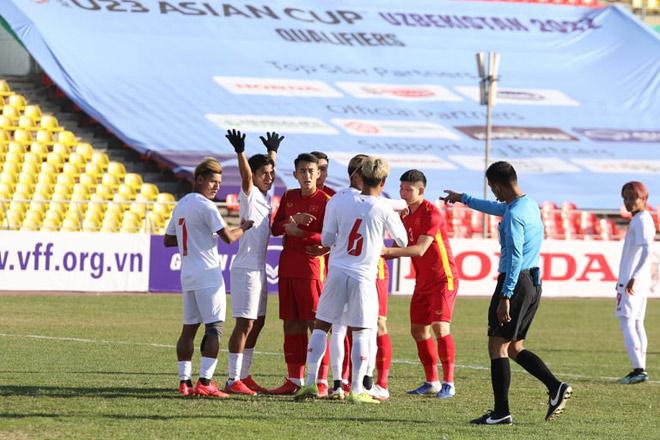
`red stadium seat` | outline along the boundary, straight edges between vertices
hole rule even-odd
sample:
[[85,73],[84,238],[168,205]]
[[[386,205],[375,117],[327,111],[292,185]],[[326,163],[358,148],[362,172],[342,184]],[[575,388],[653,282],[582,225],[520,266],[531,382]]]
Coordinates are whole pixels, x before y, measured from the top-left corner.
[[599,234],[599,228],[596,214],[586,211],[582,211],[580,214],[580,227],[579,229],[582,235],[587,236],[595,236]]
[[621,235],[616,224],[613,220],[609,219],[600,219],[599,223],[600,227],[600,235],[603,240],[621,240]]
[[239,209],[238,195],[236,194],[227,194],[225,201],[227,209],[231,211],[238,211]]

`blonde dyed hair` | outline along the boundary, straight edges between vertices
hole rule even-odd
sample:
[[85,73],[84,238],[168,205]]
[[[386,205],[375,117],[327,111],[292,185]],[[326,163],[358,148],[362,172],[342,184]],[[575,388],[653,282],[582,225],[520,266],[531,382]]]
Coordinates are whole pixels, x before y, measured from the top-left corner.
[[215,158],[211,157],[206,157],[199,163],[195,169],[194,174],[195,181],[200,176],[206,177],[210,174],[222,174],[222,168],[219,162]]
[[353,175],[354,173],[360,169],[364,161],[368,156],[364,154],[358,154],[353,157],[350,160],[348,164],[348,171],[349,177]]
[[386,178],[387,178],[390,172],[390,168],[388,162],[384,159],[371,156],[365,159],[361,168],[361,172],[364,184],[371,187],[377,186]]

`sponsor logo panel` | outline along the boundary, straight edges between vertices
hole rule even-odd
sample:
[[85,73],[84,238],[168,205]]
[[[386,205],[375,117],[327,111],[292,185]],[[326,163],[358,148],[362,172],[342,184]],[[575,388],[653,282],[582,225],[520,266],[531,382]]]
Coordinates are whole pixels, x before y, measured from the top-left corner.
[[333,118],[331,122],[347,131],[350,134],[358,136],[393,137],[422,138],[442,138],[447,139],[458,140],[461,138],[445,127],[437,124],[423,121],[374,120],[364,119],[355,119]]
[[[561,91],[553,89],[526,89],[504,88],[498,88],[497,93],[497,104],[504,104],[527,105],[554,106],[579,106],[579,102],[569,97]],[[472,100],[480,102],[480,94],[479,87],[473,86],[456,86],[455,89]]]
[[[454,170],[458,168],[455,165],[437,156],[429,154],[416,154],[412,156],[409,154],[383,153],[374,154],[374,155],[387,160],[391,168],[406,168],[404,169],[415,168],[435,169],[444,170]],[[333,160],[344,166],[348,166],[349,161],[356,154],[352,152],[333,152],[328,154]]]
[[586,168],[590,171],[596,173],[647,174],[660,174],[660,160],[632,159],[572,159],[572,162],[576,163]]
[[355,82],[335,82],[335,84],[346,92],[357,98],[378,98],[409,101],[463,101],[462,97],[453,93],[447,88],[437,85],[415,85],[393,84],[367,83]]
[[[543,141],[580,141],[577,137],[571,135],[557,128],[547,127],[527,127],[505,126],[491,126],[491,140],[506,139],[527,140],[532,141],[536,140]],[[486,140],[486,126],[454,126],[454,128],[462,132],[472,138],[478,140]]]
[[[567,162],[557,158],[539,157],[534,158],[516,159],[507,159],[519,173],[541,174],[552,173],[573,173],[582,172],[579,168]],[[460,164],[469,170],[480,171],[484,170],[484,156],[450,155],[449,159]],[[501,159],[491,158],[493,162]]]
[[278,96],[301,97],[342,97],[343,95],[323,81],[313,80],[296,80],[280,78],[231,77],[225,76],[213,76],[214,81],[233,94],[261,95]]
[[610,129],[580,128],[573,128],[574,131],[594,141],[601,142],[651,142],[660,143],[660,130],[622,130]]
[[257,115],[210,114],[205,114],[206,118],[224,130],[235,129],[245,132],[256,132],[261,133],[267,131],[275,131],[283,133],[293,133],[316,134],[337,135],[338,131],[333,127],[314,117],[301,117],[279,116]]

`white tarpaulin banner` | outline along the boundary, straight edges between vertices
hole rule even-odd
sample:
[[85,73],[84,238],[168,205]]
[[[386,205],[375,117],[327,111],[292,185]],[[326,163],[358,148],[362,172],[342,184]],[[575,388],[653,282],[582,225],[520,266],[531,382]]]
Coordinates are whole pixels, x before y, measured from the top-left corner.
[[137,291],[147,292],[148,288],[149,274],[150,236],[143,234],[128,234],[61,232],[56,233],[0,231],[0,290],[25,291],[102,291],[106,292]]
[[[615,297],[615,288],[618,275],[620,257],[623,241],[569,241],[545,240],[542,247],[540,265],[543,283],[543,297]],[[476,239],[459,240],[451,240],[451,245],[459,273],[460,284],[458,296],[489,296],[493,293],[497,279],[500,246],[496,240]],[[414,270],[408,258],[400,260],[398,277],[393,284],[392,294],[411,294],[414,289]],[[660,247],[656,247],[652,255],[653,295],[659,293],[657,288],[658,278],[658,266]]]

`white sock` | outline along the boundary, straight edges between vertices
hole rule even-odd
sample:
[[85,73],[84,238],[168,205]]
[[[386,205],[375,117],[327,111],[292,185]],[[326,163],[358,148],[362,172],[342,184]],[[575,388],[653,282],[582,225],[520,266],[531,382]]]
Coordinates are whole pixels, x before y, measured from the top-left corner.
[[329,350],[330,350],[330,362],[333,376],[333,380],[341,380],[342,378],[343,360],[345,355],[344,344],[345,336],[346,338],[347,327],[342,325],[333,324]]
[[635,324],[636,320],[625,317],[620,317],[620,325],[624,338],[625,346],[632,364],[633,368],[643,368],[642,348]]
[[228,384],[232,385],[234,381],[238,380],[240,375],[240,368],[242,363],[243,353],[232,353],[230,352],[228,356]]
[[201,357],[200,368],[200,373],[199,375],[201,378],[210,379],[212,378],[217,364],[217,358]]
[[246,379],[250,374],[250,369],[252,362],[254,352],[254,348],[246,348],[243,353],[242,364],[240,374],[240,379],[242,380]]
[[302,378],[291,378],[290,376],[289,380],[293,383],[298,386],[301,386],[302,384]]
[[369,339],[371,330],[367,329],[357,331],[353,329],[352,336],[352,344],[353,344],[351,352],[352,370],[352,378],[351,391],[357,395],[361,394],[363,390],[362,385],[367,368],[369,351]]
[[643,319],[635,320],[635,326],[638,337],[640,342],[641,358],[641,368],[645,368],[646,364],[646,356],[648,341],[644,325]]
[[178,364],[178,368],[179,376],[180,380],[184,381],[185,380],[191,380],[192,376],[192,362],[190,361],[179,361]]
[[309,340],[307,354],[307,365],[308,375],[306,385],[307,386],[313,385],[316,381],[320,364],[325,353],[327,334],[323,330],[315,329],[312,333],[311,337]]
[[375,368],[376,362],[377,348],[377,330],[373,328],[370,332],[369,345],[369,350],[368,363],[366,373],[367,376],[373,377],[373,373]]

